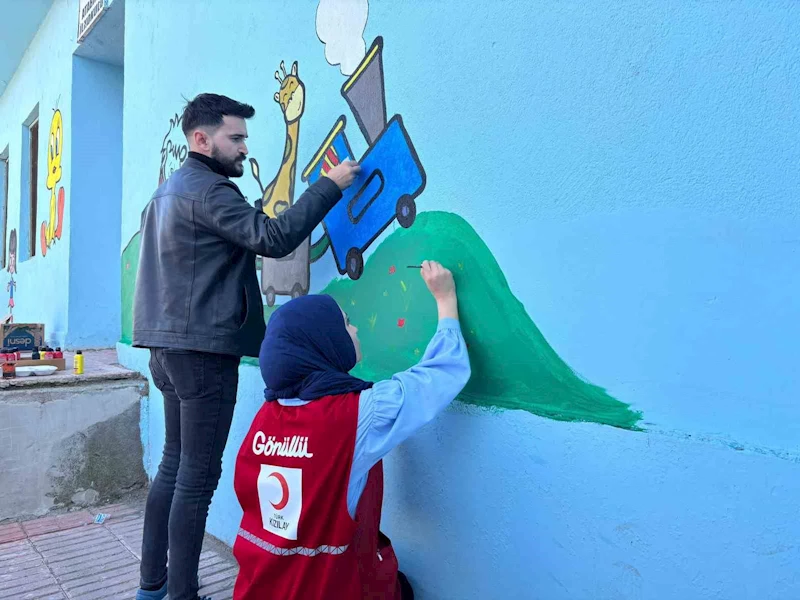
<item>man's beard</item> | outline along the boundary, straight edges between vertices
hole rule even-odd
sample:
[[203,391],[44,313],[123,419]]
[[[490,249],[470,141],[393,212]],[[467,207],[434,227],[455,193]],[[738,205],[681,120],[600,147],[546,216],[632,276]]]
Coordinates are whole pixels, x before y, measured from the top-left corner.
[[211,157],[217,161],[222,166],[224,173],[227,177],[241,177],[244,172],[244,168],[243,163],[246,157],[243,153],[234,158],[228,158],[222,155],[216,146],[212,151]]

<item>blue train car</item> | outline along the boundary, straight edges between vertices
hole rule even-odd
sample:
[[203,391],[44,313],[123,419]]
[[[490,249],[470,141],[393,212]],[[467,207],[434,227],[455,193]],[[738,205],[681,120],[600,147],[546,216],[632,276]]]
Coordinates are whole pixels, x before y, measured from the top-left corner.
[[[412,225],[416,216],[415,198],[421,194],[425,186],[425,173],[400,116],[395,114],[359,161],[361,173],[326,217],[323,224],[328,236],[339,272],[355,280],[363,273],[363,253],[380,234],[396,219],[401,226],[406,228]],[[336,165],[345,160],[354,160],[345,132],[346,118],[341,116],[311,162],[303,172],[302,181],[312,184]]]

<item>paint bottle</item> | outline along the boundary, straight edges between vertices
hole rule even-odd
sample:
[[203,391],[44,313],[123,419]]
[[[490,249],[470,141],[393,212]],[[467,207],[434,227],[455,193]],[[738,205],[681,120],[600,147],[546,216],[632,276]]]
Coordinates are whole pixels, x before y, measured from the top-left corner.
[[41,356],[38,348],[34,346],[31,358],[33,360],[40,360]]
[[78,375],[83,374],[84,370],[84,357],[81,350],[78,350],[74,357],[74,374]]
[[54,353],[54,358],[57,359],[62,359],[63,357],[63,351],[62,353],[61,347],[57,347]]
[[43,358],[48,360],[52,360],[54,357],[54,351],[51,347],[47,347],[46,349],[45,347],[45,354]]
[[7,379],[16,377],[15,366],[14,362],[4,362],[2,365],[2,378]]
[[21,353],[18,348],[14,348],[10,350],[13,354],[15,360],[17,361],[21,360]]

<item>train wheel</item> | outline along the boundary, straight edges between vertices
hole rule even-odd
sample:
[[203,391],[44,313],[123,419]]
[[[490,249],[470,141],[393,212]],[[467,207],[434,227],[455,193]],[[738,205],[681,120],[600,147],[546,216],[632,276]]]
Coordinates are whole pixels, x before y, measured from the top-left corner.
[[363,257],[360,251],[355,248],[351,248],[346,255],[346,268],[348,276],[353,280],[359,279],[363,271]]
[[398,200],[396,208],[396,217],[399,224],[404,228],[409,228],[414,223],[416,216],[416,203],[410,196],[404,195]]
[[269,307],[273,307],[275,303],[276,297],[276,296],[274,288],[270,287],[269,287],[266,292],[266,300],[267,304]]
[[304,295],[303,290],[300,284],[298,283],[293,286],[291,293],[291,297],[294,299]]

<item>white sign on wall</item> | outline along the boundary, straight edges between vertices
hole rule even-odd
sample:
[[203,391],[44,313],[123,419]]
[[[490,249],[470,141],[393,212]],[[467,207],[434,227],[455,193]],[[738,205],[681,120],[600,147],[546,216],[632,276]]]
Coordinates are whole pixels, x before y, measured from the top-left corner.
[[83,41],[93,26],[94,26],[111,3],[112,0],[79,0],[79,15],[77,41],[79,43]]

